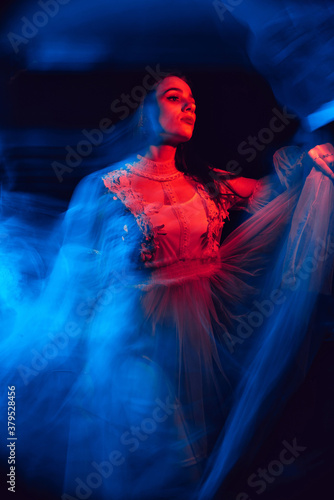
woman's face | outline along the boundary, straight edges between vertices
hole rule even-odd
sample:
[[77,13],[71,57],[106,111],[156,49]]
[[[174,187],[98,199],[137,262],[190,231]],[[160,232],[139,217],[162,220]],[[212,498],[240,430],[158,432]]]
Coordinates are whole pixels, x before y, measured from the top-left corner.
[[159,119],[159,123],[163,130],[161,135],[164,144],[168,144],[176,146],[181,143],[189,140],[192,136],[196,118],[195,111],[196,108],[194,99],[190,88],[186,82],[179,78],[174,76],[170,76],[159,82],[156,91],[156,97],[160,112]]

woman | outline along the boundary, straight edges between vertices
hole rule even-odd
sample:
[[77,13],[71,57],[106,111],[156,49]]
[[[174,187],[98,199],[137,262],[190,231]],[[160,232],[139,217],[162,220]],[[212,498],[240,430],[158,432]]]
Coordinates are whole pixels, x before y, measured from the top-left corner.
[[[274,187],[266,181],[232,177],[226,173],[211,169],[202,180],[188,174],[177,149],[192,136],[195,120],[195,102],[187,81],[175,76],[163,78],[141,108],[142,133],[149,147],[142,149],[142,156],[132,157],[111,171],[99,173],[97,182],[109,190],[109,205],[123,203],[134,217],[144,237],[139,260],[135,264],[145,275],[138,274],[131,286],[142,291],[133,302],[141,304],[129,321],[137,327],[124,344],[125,353],[120,350],[114,374],[113,395],[115,412],[121,411],[124,426],[119,432],[128,446],[124,473],[132,486],[126,495],[157,498],[161,489],[165,490],[169,477],[173,478],[170,497],[183,496],[182,482],[200,476],[202,466],[222,427],[230,406],[236,384],[243,378],[243,352],[231,355],[230,347],[235,329],[249,304],[254,276],[263,265],[264,256],[273,250],[289,220],[301,190],[301,161],[292,172],[283,172],[283,161],[277,169],[288,184],[292,179],[294,186],[247,223],[220,246],[220,237],[229,209],[243,207],[251,211],[259,210],[270,197]],[[145,433],[141,424],[154,415],[158,401],[170,401],[172,413],[164,423],[151,422]],[[152,482],[152,460],[165,470],[166,476],[161,477],[161,471]],[[136,451],[142,463],[131,464],[131,449]],[[139,429],[138,437],[128,429]],[[127,479],[119,489],[123,495]],[[131,231],[126,226],[125,240]]]
[[[37,305],[41,317],[34,328],[28,315],[29,335],[22,333],[22,321],[14,330],[13,338],[20,332],[22,350],[15,360],[30,369],[29,353],[21,355],[31,343],[31,331],[35,332],[35,352],[45,351],[45,330],[40,326],[47,323],[50,338],[61,345],[59,331],[68,339],[37,376],[27,373],[24,381],[46,391],[27,418],[32,433],[36,426],[32,424],[39,403],[45,424],[52,421],[55,434],[63,444],[56,443],[60,452],[47,465],[61,477],[65,477],[63,498],[189,498],[197,486],[205,464],[230,411],[236,407],[235,391],[250,373],[244,359],[254,353],[264,334],[260,328],[251,342],[234,352],[235,332],[251,308],[261,269],[284,244],[277,245],[287,228],[303,189],[303,166],[310,171],[314,166],[302,161],[302,154],[290,150],[277,156],[277,170],[290,188],[266,205],[274,191],[272,183],[239,177],[210,168],[206,173],[190,174],[180,152],[183,143],[191,139],[195,122],[195,100],[185,79],[171,75],[160,81],[141,107],[141,154],[90,176],[78,188],[65,219],[65,237],[57,262]],[[242,208],[256,213],[220,245],[222,231],[229,209]],[[330,183],[329,156],[333,149],[320,150],[326,163],[320,176]],[[26,405],[31,404],[30,384],[24,396]],[[59,394],[53,402],[48,395],[55,391]],[[42,456],[48,453],[41,442]],[[333,197],[330,184],[327,197]],[[300,248],[294,241],[293,250]]]
[[[255,190],[260,191],[261,183],[251,179],[241,178],[218,182],[219,172],[212,169],[213,177],[207,175],[207,184],[178,169],[185,167],[176,156],[177,148],[192,137],[195,121],[195,101],[187,81],[171,75],[162,80],[141,107],[142,139],[149,144],[144,156],[134,156],[111,171],[92,176],[97,190],[105,187],[112,196],[94,194],[94,198],[107,198],[108,213],[121,201],[134,217],[143,234],[140,253],[132,263],[134,279],[131,286],[141,290],[140,296],[134,299],[136,312],[123,330],[136,329],[126,341],[123,336],[114,374],[113,396],[115,412],[121,411],[125,426],[119,432],[125,441],[143,438],[137,453],[141,461],[140,467],[131,464],[131,454],[127,459],[127,471],[132,491],[126,494],[147,498],[150,490],[154,499],[162,487],[166,488],[166,478],[159,474],[152,485],[152,468],[151,463],[154,458],[172,479],[173,495],[176,496],[178,483],[201,466],[224,419],[233,383],[226,377],[221,358],[228,355],[216,340],[229,332],[221,321],[231,321],[233,305],[235,313],[249,286],[240,277],[251,273],[246,269],[240,270],[238,257],[227,257],[222,269],[218,252],[221,233],[229,209],[235,206],[255,206]],[[164,422],[152,424],[154,435],[127,436],[127,429],[142,427],[141,423],[154,414],[158,401],[170,401],[173,414]],[[129,281],[131,264],[123,264],[124,278]],[[129,224],[125,224],[124,239],[131,237]],[[105,229],[99,229],[99,235],[104,241],[106,237]],[[101,251],[100,246],[95,246],[101,254],[113,254],[108,250]],[[72,215],[79,228],[85,224]],[[74,210],[83,214],[80,203]],[[216,414],[214,419],[208,418],[211,411]],[[120,489],[123,496],[127,480]],[[93,211],[90,206],[88,213],[91,218]],[[137,474],[142,480],[133,481]],[[73,239],[73,228],[68,233]],[[91,179],[85,182],[91,188]],[[110,220],[104,213],[103,219]]]

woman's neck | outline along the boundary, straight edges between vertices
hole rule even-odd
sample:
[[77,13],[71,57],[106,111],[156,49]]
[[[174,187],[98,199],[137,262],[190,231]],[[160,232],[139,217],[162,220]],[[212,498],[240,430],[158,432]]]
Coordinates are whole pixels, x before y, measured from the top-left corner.
[[139,161],[135,161],[130,167],[134,173],[154,180],[163,181],[172,180],[183,175],[177,168],[175,164],[175,156],[176,148],[171,146],[162,145],[160,146],[150,146],[148,150],[136,156]]
[[154,145],[150,146],[146,154],[145,153],[145,158],[155,162],[163,162],[174,161],[175,159],[176,147],[168,145],[152,146]]

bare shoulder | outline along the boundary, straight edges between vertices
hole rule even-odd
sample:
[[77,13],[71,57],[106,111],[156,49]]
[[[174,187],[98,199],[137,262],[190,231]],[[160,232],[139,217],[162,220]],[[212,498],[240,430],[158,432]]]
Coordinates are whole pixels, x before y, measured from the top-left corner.
[[211,169],[213,179],[219,183],[222,183],[227,189],[230,187],[234,194],[238,195],[244,198],[250,197],[253,193],[255,188],[258,181],[255,179],[246,178],[246,177],[237,176],[233,173],[215,168]]
[[237,195],[241,196],[242,197],[250,197],[253,193],[258,182],[258,180],[250,178],[242,177],[237,177],[232,179],[228,180],[229,185],[230,185]]

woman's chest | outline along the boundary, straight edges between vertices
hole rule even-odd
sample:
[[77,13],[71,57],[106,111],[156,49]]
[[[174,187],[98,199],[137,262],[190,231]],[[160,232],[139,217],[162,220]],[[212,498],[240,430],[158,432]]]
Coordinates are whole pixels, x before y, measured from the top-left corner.
[[203,187],[182,177],[173,181],[165,181],[161,182],[145,179],[139,176],[129,175],[126,182],[121,182],[117,187],[113,185],[118,196],[133,214],[144,235],[143,250],[144,260],[150,261],[156,265],[167,264],[171,261],[183,259],[205,258],[214,256],[219,247],[221,231],[226,214],[221,211],[217,203],[210,198]]

